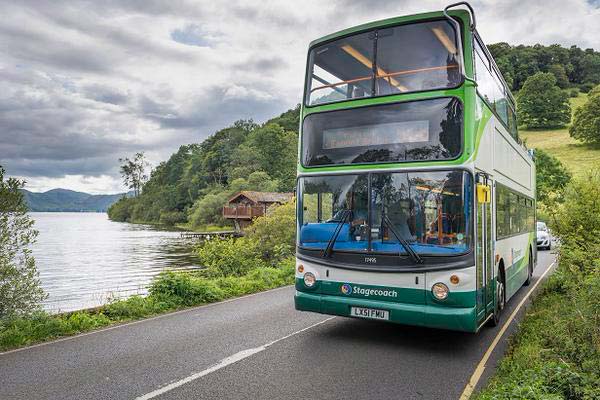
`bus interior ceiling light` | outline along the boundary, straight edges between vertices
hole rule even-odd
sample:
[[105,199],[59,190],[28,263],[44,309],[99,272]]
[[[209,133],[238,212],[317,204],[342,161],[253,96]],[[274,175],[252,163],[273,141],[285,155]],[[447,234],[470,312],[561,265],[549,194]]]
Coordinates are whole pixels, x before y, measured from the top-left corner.
[[310,272],[308,272],[304,274],[303,280],[305,285],[310,288],[314,286],[316,282],[316,278],[315,275]]
[[[373,65],[371,61],[357,50],[350,45],[346,44],[341,46],[342,50],[343,50],[354,58],[368,68],[372,69]],[[404,92],[409,90],[408,88],[402,85],[395,79],[389,76],[390,75],[381,68],[377,66],[377,74],[380,76],[387,76],[389,83],[394,86],[399,90]]]
[[436,37],[442,44],[447,50],[448,52],[452,54],[456,54],[457,52],[456,46],[452,42],[452,41],[447,35],[442,28],[438,27],[435,27],[431,28],[432,31]]

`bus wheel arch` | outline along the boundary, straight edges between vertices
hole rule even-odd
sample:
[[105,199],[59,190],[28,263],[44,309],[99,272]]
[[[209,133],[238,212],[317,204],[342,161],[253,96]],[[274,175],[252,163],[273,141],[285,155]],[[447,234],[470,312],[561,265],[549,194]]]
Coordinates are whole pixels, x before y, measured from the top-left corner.
[[493,315],[490,321],[492,326],[496,326],[500,324],[501,315],[505,307],[506,301],[506,286],[505,271],[503,259],[499,260],[499,264],[496,276],[495,301],[494,310]]

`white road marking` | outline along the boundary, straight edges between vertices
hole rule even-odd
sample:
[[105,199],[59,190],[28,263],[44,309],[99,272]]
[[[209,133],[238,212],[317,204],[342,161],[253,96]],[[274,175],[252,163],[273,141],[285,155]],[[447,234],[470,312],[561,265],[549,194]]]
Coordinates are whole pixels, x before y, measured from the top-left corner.
[[[29,350],[39,347],[50,345],[83,337],[129,326],[139,324],[184,313],[197,311],[203,309],[243,299],[293,287],[295,285],[288,285],[238,297],[232,298],[213,303],[205,304],[154,316],[124,323],[113,325],[103,328],[70,336],[64,337],[35,344],[28,346],[2,352],[0,352],[0,356],[7,355],[13,353]],[[195,314],[194,317],[202,315],[200,314]]]
[[148,400],[156,397],[214,372],[245,359],[253,355],[261,352],[265,350],[269,347],[279,342],[318,326],[335,318],[335,316],[321,321],[299,330],[263,345],[258,347],[243,350],[221,360],[212,366],[202,371],[193,374],[185,378],[162,387],[156,390],[136,398],[136,400]]
[[465,387],[460,397],[460,400],[468,400],[471,396],[484,371],[486,364],[495,348],[517,314],[518,312],[539,284],[540,284],[556,262],[557,260],[553,261],[539,278],[533,286],[515,308],[508,319],[497,334],[477,366],[469,381]]

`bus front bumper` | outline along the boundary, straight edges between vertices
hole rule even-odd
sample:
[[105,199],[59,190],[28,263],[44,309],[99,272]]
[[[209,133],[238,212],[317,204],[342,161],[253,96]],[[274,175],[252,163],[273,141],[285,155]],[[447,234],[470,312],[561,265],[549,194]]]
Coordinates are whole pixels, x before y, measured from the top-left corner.
[[351,307],[362,307],[385,310],[389,310],[389,322],[401,324],[453,330],[471,332],[477,332],[478,328],[476,311],[476,307],[453,307],[430,304],[418,304],[400,303],[326,295],[296,291],[295,300],[295,306],[296,310],[348,317],[351,317]]

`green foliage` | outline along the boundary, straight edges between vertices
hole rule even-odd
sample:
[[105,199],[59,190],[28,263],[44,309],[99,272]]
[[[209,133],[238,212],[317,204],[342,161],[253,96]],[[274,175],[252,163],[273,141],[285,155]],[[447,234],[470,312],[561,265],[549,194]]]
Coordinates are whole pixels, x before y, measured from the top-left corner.
[[194,203],[190,211],[190,214],[188,219],[192,227],[205,226],[205,225],[214,224],[223,225],[225,221],[222,216],[221,210],[231,193],[221,187],[216,189],[200,198]]
[[567,91],[567,92],[570,98],[575,98],[579,97],[579,94],[580,92],[578,88],[573,88]]
[[183,223],[187,221],[186,213],[182,211],[173,210],[171,211],[160,211],[159,223],[165,225],[170,226],[174,226],[179,223]]
[[600,95],[600,85],[597,85],[591,89],[588,93],[588,98],[589,98],[593,96]]
[[243,275],[252,269],[267,266],[266,262],[260,257],[260,253],[257,241],[246,237],[236,239],[232,238],[222,240],[220,239],[215,239],[208,241],[201,245],[198,251],[201,264],[206,267],[205,273],[209,276],[213,277],[226,276],[239,276]]
[[4,179],[4,169],[0,165],[0,319],[26,314],[38,309],[40,303],[47,297],[40,285],[40,281],[30,247],[35,242],[38,232],[33,228],[34,222],[27,213],[28,210],[21,190],[25,182],[12,178]]
[[547,128],[564,126],[569,123],[571,114],[570,104],[567,96],[560,88],[556,86],[556,78],[550,73],[542,73],[540,72],[528,78],[519,93],[517,103],[519,115],[520,123],[529,128]]
[[551,197],[560,201],[562,191],[571,179],[572,175],[562,164],[558,159],[541,149],[536,149],[536,181],[537,197],[538,201],[545,203]]
[[553,64],[548,68],[548,72],[554,75],[554,76],[556,80],[556,84],[559,88],[564,89],[568,87],[569,86],[569,82],[565,69],[562,65],[558,64]]
[[256,248],[262,258],[271,263],[277,263],[282,259],[289,257],[294,254],[296,235],[295,201],[291,201],[283,205],[272,207],[268,215],[256,218],[253,223],[248,229],[246,235],[249,240],[253,240],[256,244]]
[[132,159],[127,158],[120,158],[118,162],[121,162],[120,170],[125,186],[132,190],[133,190],[134,196],[138,196],[144,183],[145,183],[148,177],[145,171],[149,164],[146,160],[143,152],[137,152]]
[[[556,235],[560,236],[563,248],[574,249],[588,249],[597,247],[600,248],[600,171],[596,170],[591,172],[587,176],[582,179],[574,180],[565,190],[564,196],[565,200],[563,204],[556,208],[552,220],[552,228]],[[597,256],[595,260],[589,260],[595,263],[600,267],[600,257]],[[596,272],[600,273],[599,267]]]
[[524,319],[516,336],[512,338],[509,354],[501,361],[497,374],[483,391],[477,395],[477,399],[600,399],[600,301],[597,296],[600,291],[600,193],[600,173],[596,172],[583,179],[573,181],[565,188],[565,202],[554,208],[551,217],[553,232],[559,235],[561,241],[558,269],[544,284]]
[[174,304],[178,306],[188,306],[219,301],[225,297],[225,293],[217,285],[215,281],[200,277],[196,277],[190,274],[170,272],[162,272],[154,282],[150,289],[150,297],[160,299],[164,302]]
[[546,46],[538,44],[531,46],[518,45],[512,46],[506,43],[496,43],[488,47],[505,79],[512,89],[517,91],[522,88],[527,78],[539,72],[551,72],[557,80],[559,87],[565,88],[571,85],[579,85],[584,93],[591,89],[590,85],[600,83],[600,53],[590,49],[583,50],[576,46],[565,48],[557,44]]
[[588,95],[588,99],[586,103],[575,111],[573,122],[569,129],[570,136],[583,142],[596,145],[600,145],[600,84],[590,91]]
[[584,83],[579,86],[580,91],[583,93],[589,93],[596,85],[592,83]]

